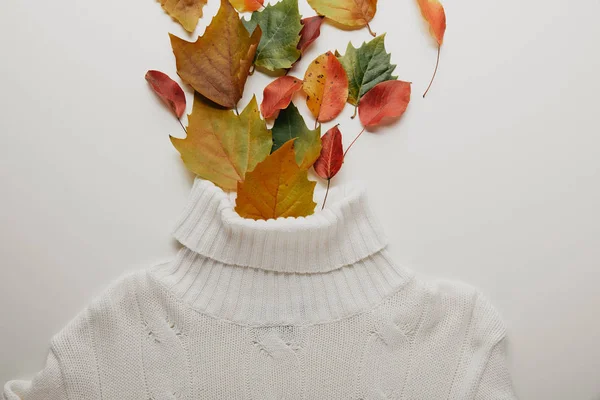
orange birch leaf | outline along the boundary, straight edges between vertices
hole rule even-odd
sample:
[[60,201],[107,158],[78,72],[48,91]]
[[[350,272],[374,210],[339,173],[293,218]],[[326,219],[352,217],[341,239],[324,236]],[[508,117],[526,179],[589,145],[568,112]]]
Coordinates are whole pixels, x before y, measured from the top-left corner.
[[360,120],[364,127],[372,127],[377,125],[385,118],[390,118],[399,117],[405,112],[410,101],[411,89],[411,83],[398,80],[396,81],[387,81],[380,83],[367,92],[360,102],[358,108]]
[[169,76],[159,71],[150,70],[146,73],[145,78],[149,83],[156,94],[168,105],[179,119],[185,111],[186,105],[186,99],[185,94],[177,82],[173,81]]
[[244,88],[256,51],[261,35],[261,30],[258,26],[251,36],[247,31],[234,8],[230,4],[228,0],[221,0],[221,6],[217,14],[207,28],[203,36],[199,37],[196,42],[188,42],[170,34],[172,47],[176,58],[177,70],[180,77],[206,98],[226,108],[234,108],[242,96]]
[[430,82],[422,97],[424,97],[430,89],[436,75],[439,64],[440,52],[443,41],[446,28],[446,18],[444,9],[441,3],[437,0],[417,0],[422,14],[429,25],[430,32],[436,41],[438,46],[436,65]]
[[276,117],[279,111],[288,107],[295,93],[301,90],[303,84],[301,80],[292,76],[281,76],[266,87],[265,88],[263,94],[263,101],[261,104],[261,112],[264,118],[268,119]]
[[373,18],[377,10],[377,0],[308,0],[309,5],[320,15],[322,15],[331,20],[349,28],[361,28],[367,26],[374,37],[375,35],[370,29],[369,23]]
[[339,60],[330,51],[316,58],[311,64],[306,71],[304,79],[303,89],[307,96],[307,105],[311,112],[318,122],[325,122],[330,121],[340,114],[343,109],[348,98],[348,80],[346,72]]
[[322,16],[315,16],[302,19],[301,22],[303,26],[300,35],[300,40],[298,43],[297,47],[303,54],[309,46],[320,36],[320,29],[322,24],[323,18]]
[[314,190],[316,182],[308,180],[308,171],[300,168],[297,164],[293,146],[294,141],[290,140],[270,155],[263,161],[257,164],[253,171],[247,172],[245,182],[239,182],[237,186],[237,194],[235,211],[244,218],[259,220],[275,219],[281,217],[303,217],[313,214],[316,204],[313,200]]
[[342,143],[342,135],[337,125],[332,128],[321,138],[322,142],[322,147],[320,155],[314,165],[314,169],[318,176],[324,179],[329,180],[335,176],[338,173],[342,166],[344,158],[344,153]]
[[237,11],[242,12],[253,12],[260,9],[264,5],[264,0],[229,0],[232,5]]
[[208,0],[159,0],[163,8],[170,16],[176,20],[189,32],[193,32],[195,29],[199,19],[203,14],[202,10],[207,1]]

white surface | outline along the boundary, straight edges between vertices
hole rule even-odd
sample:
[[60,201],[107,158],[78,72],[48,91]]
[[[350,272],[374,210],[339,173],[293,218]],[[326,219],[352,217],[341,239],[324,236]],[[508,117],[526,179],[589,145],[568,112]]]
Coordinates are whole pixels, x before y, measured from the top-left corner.
[[[359,139],[334,185],[354,178],[368,181],[371,203],[385,225],[395,257],[423,273],[462,279],[483,289],[503,314],[509,329],[512,371],[518,394],[524,399],[591,399],[600,396],[600,290],[600,215],[598,94],[600,87],[598,45],[600,4],[597,0],[528,2],[516,0],[446,1],[448,28],[437,79],[427,99],[419,97],[430,79],[436,51],[413,1],[382,0],[372,29],[388,33],[387,42],[401,79],[413,82],[413,100],[403,120]],[[158,69],[176,77],[167,31],[186,37],[153,0],[33,2],[6,0],[0,7],[0,129],[3,139],[0,148],[0,253],[0,381],[33,375],[43,365],[50,337],[110,282],[124,272],[170,259],[177,247],[169,235],[192,183],[167,135],[180,135],[180,128],[142,79],[147,69]],[[299,77],[313,57],[329,49],[344,51],[349,39],[357,45],[370,38],[366,30],[344,32],[325,24],[322,37],[294,72]],[[272,79],[258,72],[248,80],[242,107]],[[347,145],[359,129],[349,105],[339,119]],[[211,0],[197,31],[201,33],[220,2]],[[314,14],[301,1],[305,16]]]

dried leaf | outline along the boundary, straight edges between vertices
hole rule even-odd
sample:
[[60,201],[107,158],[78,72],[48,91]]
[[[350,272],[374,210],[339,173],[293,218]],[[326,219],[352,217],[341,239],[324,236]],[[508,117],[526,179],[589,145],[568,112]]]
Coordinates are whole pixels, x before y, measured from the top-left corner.
[[298,167],[293,150],[293,141],[289,141],[257,165],[255,169],[247,173],[245,181],[238,183],[236,205],[235,209],[240,216],[257,220],[262,219],[275,219],[281,217],[303,217],[313,214],[316,204],[313,200],[314,190],[316,183],[308,180],[308,172]]
[[159,71],[154,70],[150,70],[146,72],[145,78],[151,86],[154,92],[168,105],[179,119],[185,111],[186,105],[186,99],[185,94],[177,82],[173,81],[169,76]]
[[411,89],[411,83],[398,80],[396,81],[388,81],[380,83],[368,92],[362,99],[358,109],[361,122],[364,127],[372,127],[377,125],[385,118],[399,117],[404,113],[410,101]]
[[232,5],[237,11],[242,12],[252,12],[257,10],[261,8],[264,4],[264,0],[229,0]]
[[307,69],[304,79],[303,88],[307,96],[307,105],[311,112],[318,122],[325,122],[330,121],[340,114],[348,98],[348,81],[346,73],[343,67],[339,61],[331,52],[327,52],[314,60]]
[[373,18],[377,9],[377,0],[308,0],[309,5],[319,14],[324,16],[342,25],[352,28],[358,28],[366,26]]
[[446,18],[444,9],[441,3],[437,0],[417,0],[422,14],[427,23],[429,24],[430,32],[435,39],[438,45],[436,64],[432,77],[428,86],[423,95],[424,98],[431,86],[435,78],[438,69],[440,57],[440,51],[446,28]]
[[351,42],[348,44],[346,52],[344,56],[337,54],[339,60],[343,66],[347,74],[349,83],[349,93],[348,102],[353,105],[357,105],[362,97],[378,83],[390,80],[395,80],[398,78],[392,74],[396,66],[390,63],[391,55],[386,52],[384,41],[386,35],[381,35],[367,43],[365,43],[358,49],[353,46]]
[[309,46],[320,36],[320,29],[322,24],[323,18],[322,16],[316,16],[312,17],[305,18],[301,20],[302,25],[302,29],[300,33],[300,39],[297,46],[301,53],[304,53]]
[[294,148],[296,156],[296,160],[301,169],[309,169],[319,157],[321,150],[320,126],[314,130],[310,130],[306,125],[302,116],[292,102],[289,107],[282,111],[276,120],[272,129],[273,141],[272,153],[292,139],[296,139],[294,142]]
[[189,32],[193,32],[195,29],[199,19],[203,14],[202,10],[207,1],[208,0],[159,0],[163,8],[170,16],[176,20]]
[[205,97],[222,106],[229,108],[234,108],[241,97],[261,34],[260,28],[256,29],[252,35],[249,34],[240,20],[238,14],[230,4],[228,0],[221,0],[221,6],[217,14],[207,28],[204,35],[198,38],[196,42],[191,43],[170,34],[171,42],[176,59],[178,73],[182,79]]
[[302,28],[301,22],[301,18],[298,7],[298,0],[283,0],[273,5],[269,5],[259,12],[254,12],[249,21],[242,20],[248,31],[253,32],[258,25],[262,31],[262,36],[256,52],[254,63],[256,66],[264,68],[271,71],[290,68],[300,56],[300,52],[297,47],[300,37],[299,35]]
[[272,137],[264,122],[260,117],[257,101],[254,97],[243,112],[238,117],[233,111],[220,109],[210,106],[203,101],[200,96],[196,95],[194,101],[192,113],[188,116],[189,123],[186,139],[171,138],[172,143],[179,152],[187,168],[198,176],[211,181],[225,190],[236,190],[237,182],[244,180],[247,172],[251,170],[270,153],[272,145]]
[[322,178],[329,180],[337,174],[341,168],[344,160],[344,154],[342,142],[342,135],[337,125],[332,128],[321,138],[322,142],[322,147],[320,155],[314,165],[315,172]]
[[302,80],[299,79],[292,76],[283,76],[278,78],[267,86],[265,88],[263,94],[263,101],[261,104],[261,112],[266,120],[275,117],[279,111],[288,107],[295,93],[302,89]]

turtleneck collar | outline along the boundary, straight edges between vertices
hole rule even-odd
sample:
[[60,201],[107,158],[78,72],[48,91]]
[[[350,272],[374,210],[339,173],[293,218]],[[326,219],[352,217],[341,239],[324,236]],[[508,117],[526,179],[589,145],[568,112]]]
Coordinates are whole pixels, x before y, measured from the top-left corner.
[[325,209],[316,211],[313,215],[301,218],[282,218],[257,221],[240,217],[234,210],[235,205],[232,197],[209,181],[196,178],[191,193],[188,204],[181,216],[174,232],[175,238],[187,248],[205,257],[227,264],[280,272],[313,273],[332,271],[346,265],[352,264],[373,254],[385,247],[386,239],[380,227],[368,207],[364,188],[359,185],[332,188]]

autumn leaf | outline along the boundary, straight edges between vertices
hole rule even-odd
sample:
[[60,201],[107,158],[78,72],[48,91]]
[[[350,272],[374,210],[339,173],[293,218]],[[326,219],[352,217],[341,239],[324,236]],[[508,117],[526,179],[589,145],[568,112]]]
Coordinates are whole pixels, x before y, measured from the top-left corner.
[[159,0],[163,8],[170,16],[176,20],[189,32],[193,32],[195,29],[199,19],[203,14],[202,10],[207,1],[208,0]]
[[314,59],[308,68],[305,74],[303,86],[304,91],[307,95],[307,105],[311,112],[318,122],[325,122],[330,121],[340,114],[348,98],[348,79],[345,71],[342,65],[339,61],[330,51]]
[[370,29],[369,23],[373,18],[377,9],[377,0],[308,0],[309,5],[319,14],[324,16],[344,26],[351,28],[359,28],[367,26],[372,35],[376,36]]
[[227,108],[234,108],[242,96],[247,77],[261,36],[261,31],[258,27],[251,36],[240,20],[238,14],[230,4],[228,0],[221,0],[221,6],[217,14],[207,28],[204,35],[198,38],[196,42],[191,43],[170,34],[172,47],[176,58],[178,75],[198,92],[215,103]]
[[395,80],[398,78],[392,74],[396,66],[390,63],[391,55],[386,52],[384,41],[386,35],[381,35],[367,43],[363,43],[361,47],[357,49],[349,42],[345,55],[342,56],[336,53],[347,74],[349,83],[349,93],[348,102],[353,105],[357,106],[361,98],[378,83],[390,80]]
[[174,81],[167,75],[159,71],[154,70],[150,70],[146,72],[145,78],[151,86],[153,90],[170,108],[179,119],[185,111],[186,105],[186,99],[185,94],[179,85],[179,84]]
[[264,0],[229,0],[232,5],[237,11],[242,12],[252,12],[257,10],[261,8],[264,4]]
[[396,81],[388,81],[380,83],[368,92],[362,99],[359,105],[359,117],[364,127],[372,127],[377,125],[385,118],[400,117],[405,111],[410,101],[411,89],[411,83],[398,80]]
[[342,166],[344,158],[344,154],[342,142],[342,135],[337,125],[332,128],[321,138],[322,142],[322,147],[320,155],[314,165],[315,172],[322,178],[327,180],[327,188],[322,207],[324,209],[327,199],[330,187],[331,179],[338,173]]
[[301,20],[302,28],[300,35],[300,39],[297,46],[301,53],[304,53],[309,46],[320,36],[320,29],[322,24],[323,18],[322,16],[315,16],[311,17],[305,18]]
[[237,183],[237,194],[235,211],[242,217],[258,220],[275,219],[281,217],[303,217],[313,214],[316,204],[313,200],[314,190],[316,183],[308,180],[308,172],[297,165],[293,147],[293,141],[288,141],[263,161],[258,164],[255,169],[247,173],[245,181]]
[[288,107],[295,93],[302,89],[302,80],[291,76],[281,76],[264,88],[263,101],[261,104],[261,112],[264,118],[269,119],[275,117],[279,111]]
[[302,28],[301,22],[301,18],[298,7],[298,0],[283,0],[273,5],[269,5],[259,12],[254,12],[249,20],[242,20],[249,32],[253,32],[258,25],[262,31],[262,36],[256,52],[254,63],[257,67],[261,67],[271,71],[290,68],[300,56],[300,52],[297,47],[300,37],[299,35]]
[[417,0],[422,14],[429,25],[430,31],[432,35],[435,39],[438,45],[436,65],[430,82],[426,90],[423,95],[423,98],[427,94],[435,78],[439,64],[441,45],[442,45],[446,27],[446,18],[444,9],[441,3],[437,0]]
[[190,171],[203,178],[211,181],[225,190],[235,190],[238,181],[244,181],[247,171],[251,170],[270,153],[272,145],[272,137],[264,122],[260,117],[257,101],[254,97],[249,104],[239,116],[232,111],[212,107],[205,103],[200,96],[196,95],[194,101],[192,113],[188,116],[189,123],[186,139],[171,138],[172,143],[180,153],[185,165]]
[[294,104],[292,102],[289,107],[280,112],[279,116],[276,120],[272,129],[273,141],[273,145],[272,152],[278,150],[282,145],[290,140],[295,138],[294,147],[297,162],[301,169],[309,169],[320,155],[321,149],[320,126],[314,130],[308,129],[303,118]]

